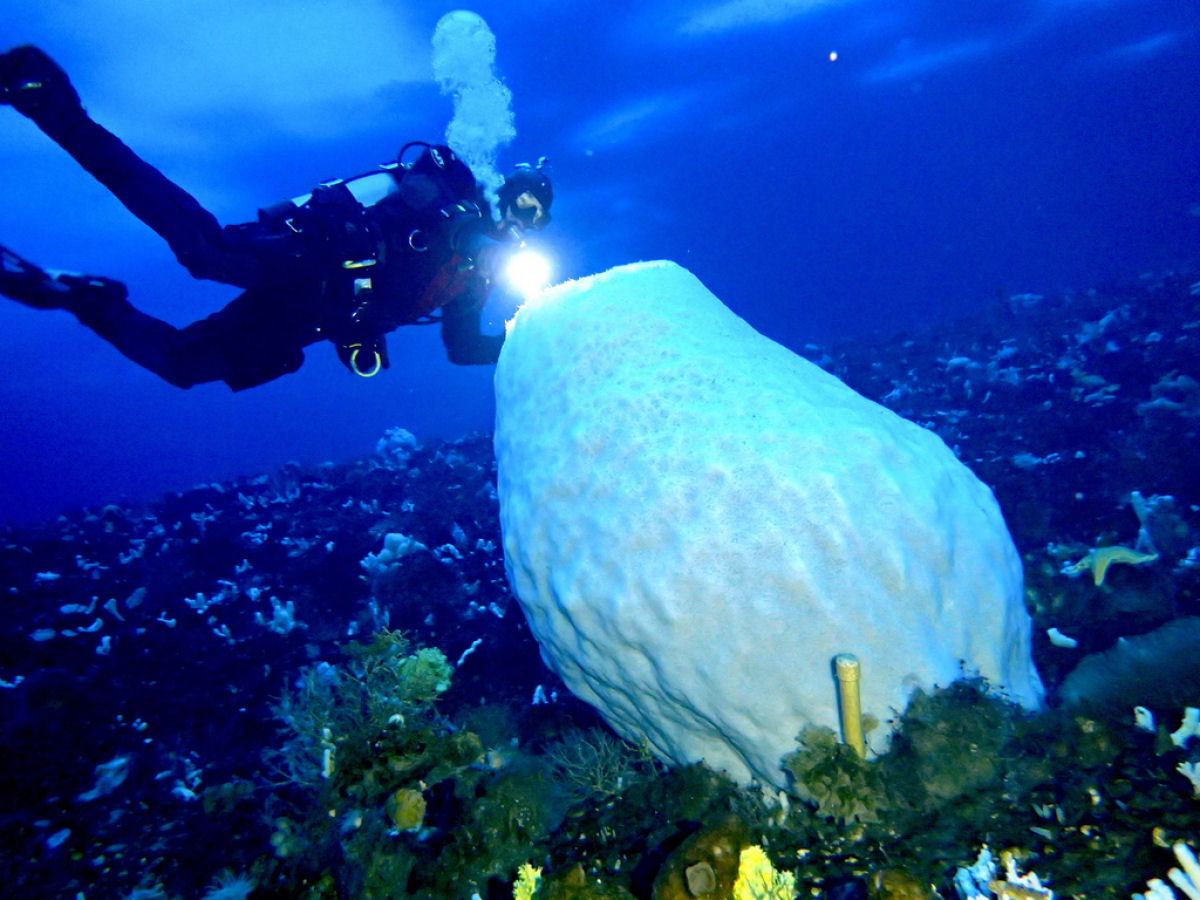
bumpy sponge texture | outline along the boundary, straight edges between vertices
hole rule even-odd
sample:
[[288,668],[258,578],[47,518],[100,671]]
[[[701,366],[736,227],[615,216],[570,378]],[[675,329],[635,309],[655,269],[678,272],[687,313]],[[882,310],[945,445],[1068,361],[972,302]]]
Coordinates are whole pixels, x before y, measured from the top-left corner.
[[626,266],[549,290],[522,308],[513,322],[496,371],[496,442],[504,548],[509,578],[548,664],[626,738],[646,741],[664,759],[678,763],[703,760],[740,780],[782,784],[779,761],[808,722],[838,728],[831,659],[840,652],[855,653],[863,663],[863,711],[886,722],[916,687],[950,683],[966,668],[984,675],[1025,705],[1037,705],[1043,692],[1029,655],[1030,623],[1023,606],[1021,565],[994,498],[937,436],[867,400],[815,365],[759,334],[676,263],[660,262]]

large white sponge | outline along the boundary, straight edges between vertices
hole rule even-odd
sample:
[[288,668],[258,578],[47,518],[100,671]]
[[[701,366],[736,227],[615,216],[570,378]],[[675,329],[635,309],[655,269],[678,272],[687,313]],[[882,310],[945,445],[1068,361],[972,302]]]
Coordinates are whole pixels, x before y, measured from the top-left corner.
[[[782,785],[780,761],[805,723],[838,727],[832,658],[843,651],[862,660],[863,711],[885,722],[903,707],[914,688],[951,683],[963,670],[979,672],[1027,707],[1039,703],[1043,690],[1030,658],[1030,621],[1023,607],[1021,564],[993,496],[935,435],[865,399],[831,375],[751,329],[681,266],[660,261],[627,266],[551,289],[521,309],[512,325],[496,371],[498,480],[505,556],[510,580],[548,664],[626,738],[646,741],[664,759],[678,763],[702,760],[740,780]],[[868,739],[879,748],[887,741],[877,732]]]

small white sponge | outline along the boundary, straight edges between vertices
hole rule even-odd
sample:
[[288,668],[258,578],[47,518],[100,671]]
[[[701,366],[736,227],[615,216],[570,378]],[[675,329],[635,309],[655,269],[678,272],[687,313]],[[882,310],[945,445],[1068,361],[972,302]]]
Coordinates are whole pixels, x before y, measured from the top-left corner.
[[[511,326],[496,372],[498,484],[508,575],[546,661],[578,696],[595,705],[616,731],[677,764],[702,760],[740,780],[783,785],[780,761],[806,722],[838,728],[832,659],[851,652],[862,662],[862,709],[882,722],[895,716],[915,688],[950,683],[966,670],[977,671],[1027,707],[1039,703],[1043,690],[1030,658],[1030,622],[1022,603],[1022,567],[994,497],[934,434],[865,399],[831,375],[753,330],[674,262],[634,264],[551,289],[522,308]],[[878,732],[867,737],[877,749],[887,744]]]

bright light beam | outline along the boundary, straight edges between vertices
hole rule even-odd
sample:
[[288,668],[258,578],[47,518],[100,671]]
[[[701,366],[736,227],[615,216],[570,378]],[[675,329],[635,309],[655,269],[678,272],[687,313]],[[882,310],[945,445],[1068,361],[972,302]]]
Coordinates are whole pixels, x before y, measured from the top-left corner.
[[505,277],[514,290],[526,299],[531,298],[548,285],[550,278],[550,264],[546,257],[534,250],[522,249],[511,257],[505,271]]

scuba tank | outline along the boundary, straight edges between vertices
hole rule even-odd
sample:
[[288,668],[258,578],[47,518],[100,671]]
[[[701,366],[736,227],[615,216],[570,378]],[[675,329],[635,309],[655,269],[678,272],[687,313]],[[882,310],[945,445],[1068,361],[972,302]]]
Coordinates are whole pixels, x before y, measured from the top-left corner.
[[344,180],[340,179],[319,184],[311,193],[271,205],[258,212],[259,221],[270,229],[294,235],[304,255],[316,258],[325,275],[321,289],[327,305],[320,330],[334,343],[340,360],[354,373],[369,378],[388,366],[385,335],[372,320],[373,274],[383,255],[384,236],[368,209],[394,189],[394,180],[385,166],[376,171]]
[[[401,149],[395,162],[350,178],[324,182],[307,194],[259,210],[259,222],[272,232],[290,235],[303,255],[317,258],[325,275],[322,287],[327,312],[319,328],[335,345],[340,360],[354,373],[368,378],[389,366],[385,333],[399,323],[386,320],[387,310],[378,309],[373,280],[384,262],[403,264],[401,259],[387,260],[387,251],[424,254],[436,246],[454,252],[457,268],[468,269],[474,264],[469,256],[490,222],[477,201],[477,185],[469,168],[446,146],[413,141]],[[437,276],[413,302],[420,313],[407,321],[434,322],[430,305],[435,304]],[[421,149],[414,159],[405,161],[415,147]]]

